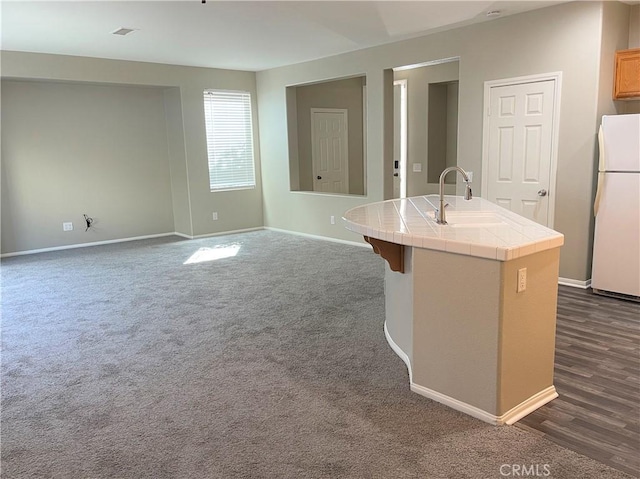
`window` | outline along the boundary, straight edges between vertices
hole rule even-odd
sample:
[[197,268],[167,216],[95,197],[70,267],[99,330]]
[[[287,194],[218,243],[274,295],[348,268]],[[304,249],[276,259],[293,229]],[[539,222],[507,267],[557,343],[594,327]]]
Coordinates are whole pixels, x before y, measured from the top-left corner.
[[205,90],[204,95],[204,105],[210,187],[211,191],[234,189],[251,188],[255,187],[255,171],[254,166],[251,103],[251,97],[249,92],[237,91]]

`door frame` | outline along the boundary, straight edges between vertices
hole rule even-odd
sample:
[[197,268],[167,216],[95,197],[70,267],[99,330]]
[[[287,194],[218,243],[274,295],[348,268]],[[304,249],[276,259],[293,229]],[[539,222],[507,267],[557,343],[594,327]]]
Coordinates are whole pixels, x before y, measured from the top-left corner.
[[[344,121],[344,129],[343,133],[345,138],[346,152],[344,163],[344,177],[347,190],[347,195],[349,190],[349,158],[348,141],[349,137],[348,126],[348,109],[336,108],[318,108],[312,107],[310,112],[311,142],[311,158],[312,180],[313,192],[320,193],[328,193],[321,191],[315,190],[315,177],[317,177],[315,155],[315,142],[314,113],[338,113],[343,115]],[[341,195],[346,193],[337,193]]]
[[400,86],[400,134],[400,158],[399,163],[400,187],[399,198],[403,199],[407,197],[407,174],[408,144],[408,117],[407,113],[408,89],[408,83],[407,79],[402,79],[398,80],[394,80],[393,84],[394,88],[396,85]]
[[495,87],[511,86],[552,80],[554,84],[553,113],[552,118],[550,171],[549,186],[550,193],[548,197],[547,227],[553,228],[555,217],[556,184],[560,113],[562,78],[562,72],[553,72],[517,77],[486,81],[484,83],[483,139],[482,152],[482,173],[481,190],[482,194],[486,194],[488,190],[489,148],[489,121],[491,89]]
[[[368,125],[367,117],[368,113],[367,108],[367,86],[365,83],[362,87],[362,122],[363,160],[363,191],[362,195],[366,197],[368,189],[367,183],[368,185],[367,170],[368,172],[367,161],[367,144],[368,140],[367,135],[367,123]],[[348,134],[348,128],[347,131]]]

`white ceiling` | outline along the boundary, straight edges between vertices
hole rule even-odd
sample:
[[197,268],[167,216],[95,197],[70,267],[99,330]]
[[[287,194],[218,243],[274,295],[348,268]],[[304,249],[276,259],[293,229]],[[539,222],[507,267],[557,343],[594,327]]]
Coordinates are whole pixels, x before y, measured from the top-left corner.
[[[563,2],[559,1],[328,1],[231,1],[208,0],[204,5],[200,0],[161,1],[58,1],[2,0],[1,5],[1,50],[25,51],[255,71],[306,61],[410,38],[467,24],[490,21],[485,12],[500,9],[502,17]],[[123,37],[110,34],[121,27],[135,28],[135,32]]]

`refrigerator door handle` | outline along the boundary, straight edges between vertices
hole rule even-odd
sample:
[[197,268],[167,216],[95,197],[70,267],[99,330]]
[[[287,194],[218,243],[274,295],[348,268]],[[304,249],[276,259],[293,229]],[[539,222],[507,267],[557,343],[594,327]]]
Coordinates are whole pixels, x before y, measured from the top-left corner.
[[604,175],[605,167],[605,154],[603,133],[602,124],[599,129],[598,135],[599,151],[599,167],[597,187],[596,194],[594,202],[594,217],[596,217],[598,213],[599,207],[603,186]]

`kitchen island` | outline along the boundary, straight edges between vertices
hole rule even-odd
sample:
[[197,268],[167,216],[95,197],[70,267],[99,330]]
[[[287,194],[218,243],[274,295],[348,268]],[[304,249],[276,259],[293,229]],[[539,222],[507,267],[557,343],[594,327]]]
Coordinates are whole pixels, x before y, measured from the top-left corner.
[[558,396],[553,384],[559,250],[564,241],[563,235],[480,198],[468,200],[455,196],[445,196],[447,224],[437,224],[434,213],[439,201],[438,194],[369,204],[351,209],[343,217],[347,229],[361,234],[386,261],[385,282],[385,335],[391,347],[406,362],[412,391],[493,424],[510,424]]

